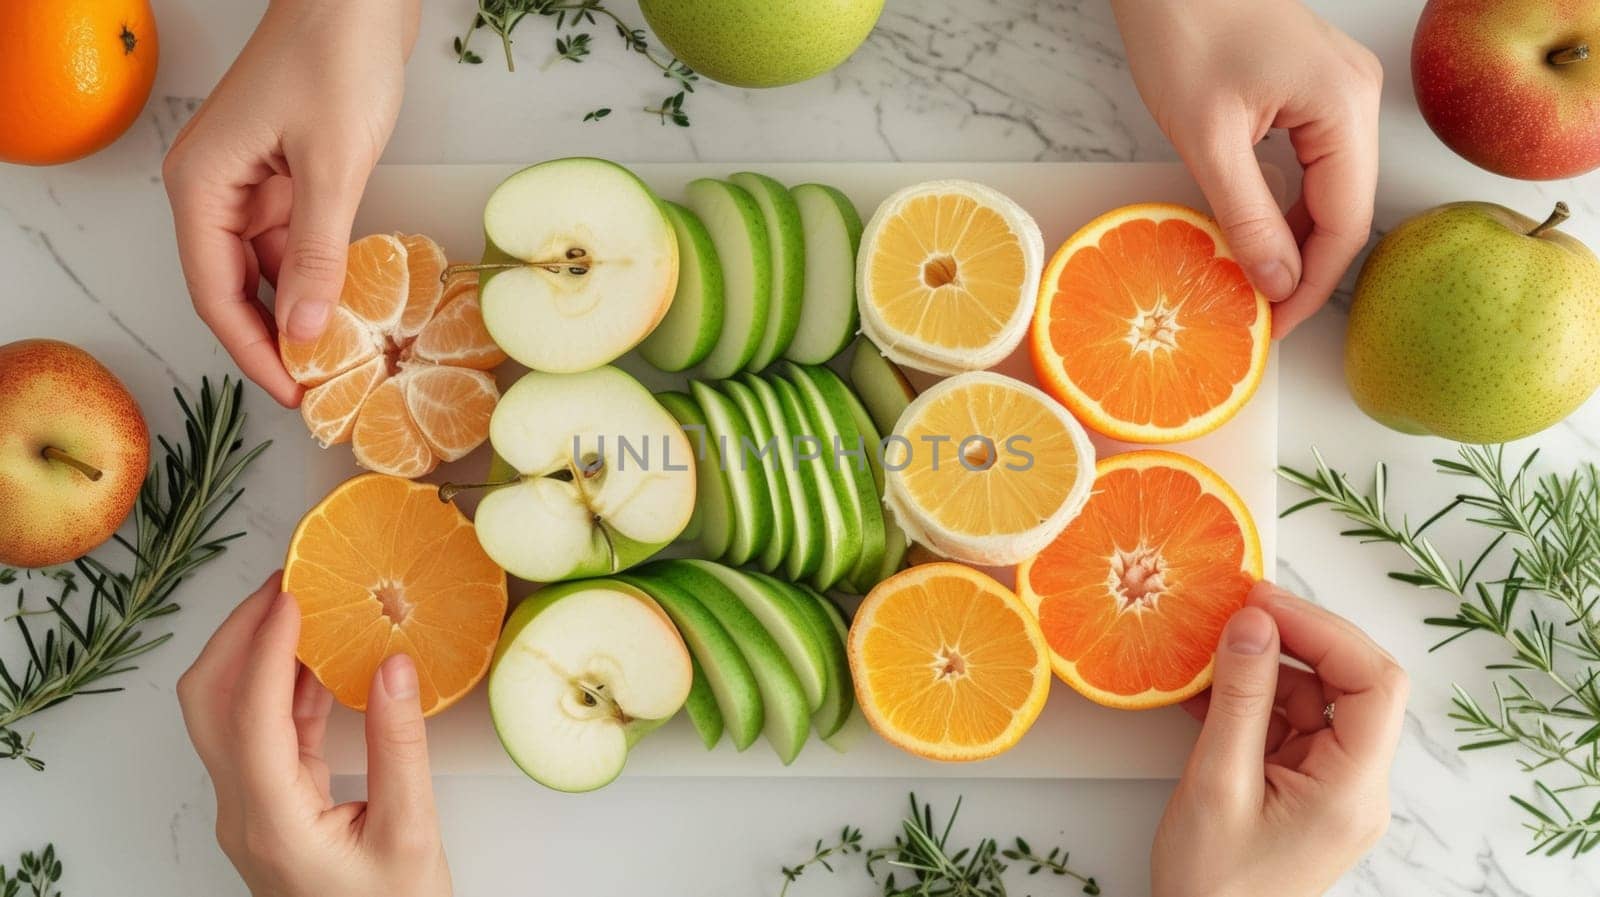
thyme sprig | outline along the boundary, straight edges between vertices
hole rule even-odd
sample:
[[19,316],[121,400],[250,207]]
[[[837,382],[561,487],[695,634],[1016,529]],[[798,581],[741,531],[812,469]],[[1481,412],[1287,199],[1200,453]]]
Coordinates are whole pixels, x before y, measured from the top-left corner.
[[57,887],[61,879],[63,871],[62,863],[57,859],[53,844],[48,844],[40,853],[26,852],[20,856],[15,873],[8,873],[4,865],[0,865],[0,897],[59,897],[60,893]]
[[[1360,492],[1316,453],[1316,470],[1308,473],[1280,467],[1280,475],[1309,492],[1311,497],[1287,509],[1283,516],[1323,504],[1358,525],[1342,535],[1401,548],[1413,567],[1388,575],[1421,588],[1445,592],[1457,602],[1454,616],[1425,617],[1425,623],[1450,631],[1433,650],[1474,632],[1499,641],[1505,656],[1485,665],[1493,698],[1487,707],[1466,689],[1456,685],[1449,716],[1465,739],[1461,751],[1514,748],[1517,767],[1533,777],[1533,795],[1509,798],[1526,814],[1534,852],[1583,854],[1600,845],[1600,799],[1585,811],[1570,805],[1600,791],[1600,517],[1600,471],[1591,462],[1566,475],[1534,475],[1535,452],[1508,470],[1502,447],[1463,446],[1457,459],[1435,460],[1438,472],[1474,484],[1416,527],[1387,512],[1387,467],[1378,464],[1371,490]],[[1484,544],[1470,562],[1447,560],[1425,534],[1450,519],[1488,531]],[[1484,566],[1497,558],[1506,563],[1500,577],[1486,576]]]
[[[20,667],[9,667],[0,659],[0,759],[22,759],[37,771],[45,763],[31,751],[32,735],[23,736],[16,727],[25,719],[76,696],[121,691],[120,686],[99,684],[137,668],[132,661],[170,640],[171,632],[147,636],[146,625],[180,609],[171,599],[179,584],[196,569],[224,552],[243,532],[213,537],[213,530],[242,494],[233,484],[269,443],[245,450],[240,435],[245,421],[241,384],[225,377],[219,391],[204,379],[196,405],[174,390],[184,415],[186,442],[176,445],[158,436],[166,459],[146,476],[132,514],[136,530],[132,540],[114,537],[133,556],[132,572],[123,572],[90,555],[74,561],[75,573],[88,582],[87,607],[74,609],[68,599],[77,589],[76,578],[63,578],[59,596],[44,596],[45,608],[27,609],[22,589],[17,595],[17,612],[8,618],[18,630],[28,655]],[[33,616],[47,618],[50,624],[39,633],[27,621]]]
[[[555,52],[547,66],[562,61],[581,63],[592,53],[592,34],[586,28],[599,26],[601,19],[609,20],[625,51],[636,53],[646,59],[677,87],[676,99],[644,111],[661,116],[663,123],[669,121],[687,128],[690,119],[682,109],[684,93],[694,93],[698,75],[678,58],[655,52],[644,29],[631,26],[600,0],[479,0],[473,19],[466,31],[453,39],[452,47],[459,63],[480,64],[483,58],[471,49],[471,41],[477,31],[485,29],[498,36],[508,71],[516,70],[512,48],[514,31],[531,15],[553,21]],[[583,120],[594,121],[604,117],[590,112]]]
[[1058,846],[1041,857],[1020,837],[1011,848],[1001,849],[994,838],[985,838],[972,847],[953,847],[950,838],[962,804],[960,798],[943,824],[937,826],[931,804],[919,802],[914,793],[909,796],[910,814],[901,822],[901,830],[891,844],[862,850],[860,829],[845,828],[836,844],[825,848],[819,839],[811,858],[797,866],[782,868],[785,883],[781,897],[809,865],[819,864],[831,872],[834,868],[826,861],[832,857],[864,852],[867,875],[879,886],[884,897],[1008,897],[1005,878],[1010,862],[1027,864],[1027,876],[1047,872],[1076,880],[1084,894],[1097,895],[1102,891],[1093,877],[1087,877],[1067,866],[1068,853]]

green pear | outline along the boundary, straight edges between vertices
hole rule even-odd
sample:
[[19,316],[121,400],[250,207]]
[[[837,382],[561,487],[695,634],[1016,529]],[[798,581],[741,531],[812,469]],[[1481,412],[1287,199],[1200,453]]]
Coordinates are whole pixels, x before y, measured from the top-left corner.
[[852,54],[868,36],[882,12],[884,0],[641,0],[639,7],[654,34],[676,58],[708,78],[739,87],[773,87],[800,82],[835,68]]
[[1600,384],[1600,260],[1580,241],[1555,229],[1570,214],[1564,203],[1542,224],[1494,203],[1460,202],[1437,207],[1403,222],[1374,248],[1357,279],[1344,356],[1347,380],[1356,403],[1377,421],[1408,434],[1431,434],[1470,444],[1504,442],[1531,435],[1555,424],[1579,407]]

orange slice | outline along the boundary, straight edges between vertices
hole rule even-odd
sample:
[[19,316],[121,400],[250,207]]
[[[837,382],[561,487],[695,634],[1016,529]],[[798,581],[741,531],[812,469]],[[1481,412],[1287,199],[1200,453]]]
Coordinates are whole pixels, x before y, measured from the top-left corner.
[[1018,597],[992,578],[961,564],[939,562],[909,568],[876,585],[862,603],[849,630],[848,656],[859,705],[869,725],[890,743],[918,756],[947,761],[969,761],[992,757],[1013,747],[1034,723],[1047,700],[1050,679],[1046,645],[1035,619]]
[[1271,312],[1268,301],[1254,289],[1230,253],[1215,222],[1199,212],[1178,205],[1151,203],[1124,207],[1100,216],[1073,235],[1056,253],[1044,275],[1031,333],[1032,358],[1040,383],[1091,428],[1114,438],[1132,442],[1163,443],[1191,439],[1215,429],[1234,416],[1253,395],[1265,371],[1270,343]]
[[323,336],[311,343],[281,342],[280,354],[290,375],[308,388],[300,409],[309,431],[324,447],[351,441],[357,462],[377,472],[413,478],[430,472],[439,462],[460,459],[487,439],[489,416],[499,395],[493,378],[485,373],[507,359],[485,329],[477,296],[477,275],[468,274],[440,281],[447,264],[441,247],[424,235],[372,235],[351,244],[341,300]]
[[1011,354],[1023,337],[1033,312],[1043,258],[1043,240],[1036,222],[1018,204],[992,188],[968,181],[944,180],[916,185],[894,194],[880,206],[864,230],[858,255],[859,304],[862,332],[893,362],[942,375],[989,368]]
[[1256,527],[1244,503],[1227,483],[1200,462],[1166,451],[1142,450],[1113,456],[1100,462],[1093,494],[1080,514],[1047,549],[1017,568],[1018,591],[1040,620],[1056,675],[1087,698],[1108,706],[1130,709],[1161,707],[1186,699],[1210,686],[1214,650],[1227,619],[1242,606],[1253,584],[1262,577],[1262,553]]
[[1009,565],[1031,556],[1050,543],[1087,499],[1093,476],[1094,450],[1085,431],[1064,408],[1033,386],[994,372],[971,372],[940,381],[906,407],[884,449],[885,502],[908,537],[943,557],[983,565]]
[[303,518],[291,538],[283,576],[283,589],[296,597],[303,617],[297,656],[344,705],[364,711],[373,674],[385,659],[401,652],[409,655],[417,667],[423,712],[430,715],[446,708],[469,692],[486,675],[508,603],[505,573],[479,547],[472,525],[453,504],[441,502],[434,488],[391,476],[364,473],[338,486]]

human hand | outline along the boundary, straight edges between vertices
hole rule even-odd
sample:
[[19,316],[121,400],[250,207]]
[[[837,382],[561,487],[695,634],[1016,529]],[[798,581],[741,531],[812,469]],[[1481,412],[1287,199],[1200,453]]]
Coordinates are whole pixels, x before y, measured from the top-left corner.
[[179,680],[177,690],[188,732],[210,775],[217,798],[217,838],[255,897],[450,897],[452,887],[437,824],[415,668],[404,654],[392,657],[379,668],[372,684],[366,716],[369,801],[332,804],[328,769],[320,751],[333,696],[295,658],[301,618],[294,597],[279,592],[281,575],[275,574],[221,624],[192,667]]
[[[1298,897],[1322,894],[1380,838],[1389,821],[1388,776],[1403,721],[1408,684],[1403,669],[1352,623],[1266,583],[1259,583],[1225,628],[1217,649],[1214,684],[1185,707],[1203,719],[1203,729],[1158,828],[1152,852],[1151,873],[1153,897],[1245,897],[1263,894]],[[1280,650],[1312,667],[1312,672],[1280,664]],[[1323,714],[1329,703],[1334,707],[1331,723]]]
[[[302,341],[319,337],[340,295],[353,218],[367,180],[391,134],[400,106],[404,80],[403,68],[418,29],[420,0],[274,0],[236,61],[175,140],[164,161],[163,174],[173,211],[180,259],[194,307],[245,374],[286,407],[297,405],[302,391],[283,366],[275,344],[278,331]],[[276,286],[275,320],[256,295],[262,278]]]
[[[1147,106],[1198,182],[1236,257],[1255,286],[1274,303],[1273,336],[1281,338],[1324,304],[1369,238],[1378,171],[1378,114],[1383,70],[1376,56],[1294,0],[1112,0],[1136,85]],[[1304,171],[1301,197],[1284,217],[1265,182],[1252,148],[1272,128],[1285,128]]]

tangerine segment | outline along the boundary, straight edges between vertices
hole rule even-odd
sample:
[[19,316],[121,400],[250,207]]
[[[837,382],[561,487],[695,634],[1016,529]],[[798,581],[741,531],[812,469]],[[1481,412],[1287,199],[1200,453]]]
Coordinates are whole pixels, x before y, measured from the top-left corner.
[[395,236],[380,234],[360,238],[349,245],[344,282],[339,304],[375,330],[385,333],[394,332],[401,320],[410,298],[410,267],[406,245]]
[[324,448],[350,440],[358,413],[369,396],[389,375],[385,358],[377,356],[352,369],[305,392],[300,408],[303,419],[311,433]]
[[481,371],[445,366],[423,365],[402,372],[400,379],[404,382],[405,407],[431,452],[443,461],[454,461],[463,457],[483,442],[489,428],[490,419],[499,397],[498,387],[493,377]]
[[295,342],[285,339],[279,342],[280,357],[291,377],[304,386],[316,387],[373,359],[383,357],[386,348],[383,338],[342,305],[335,308],[322,335],[313,342]]
[[1138,442],[1168,442],[1197,437],[1225,423],[1251,398],[1263,375],[1270,345],[1270,307],[1267,299],[1256,291],[1230,253],[1216,224],[1203,214],[1181,206],[1155,203],[1123,207],[1099,217],[1070,238],[1057,252],[1043,278],[1032,333],[1033,360],[1041,383],[1088,425],[1111,437]]
[[1161,707],[1192,697],[1210,685],[1214,650],[1224,626],[1262,575],[1262,554],[1256,526],[1243,502],[1226,482],[1198,461],[1171,452],[1144,450],[1113,456],[1099,463],[1094,493],[1078,517],[1041,554],[1019,566],[1016,580],[1022,598],[1038,616],[1057,676],[1073,688],[1101,705],[1130,709]]
[[413,479],[428,474],[439,464],[439,459],[416,424],[407,405],[405,385],[402,378],[391,378],[383,383],[370,395],[357,417],[351,440],[354,457],[364,468]]
[[986,575],[958,563],[938,562],[907,569],[876,585],[863,602],[849,631],[848,654],[858,701],[869,724],[888,741],[913,754],[938,760],[967,761],[991,757],[1014,746],[1037,719],[1049,692],[1049,664],[1043,636],[1028,609],[1010,590]]
[[430,321],[441,304],[444,293],[443,273],[448,261],[441,246],[428,236],[419,234],[394,234],[404,248],[407,270],[407,296],[401,315],[394,329],[394,336],[402,340],[413,338]]
[[282,587],[295,596],[303,614],[298,657],[343,704],[364,711],[372,678],[382,661],[400,652],[409,655],[417,667],[423,712],[429,715],[450,706],[486,675],[507,605],[506,576],[479,547],[472,525],[454,505],[440,502],[434,488],[392,476],[365,474],[342,483],[304,517],[291,538]]
[[489,335],[483,321],[475,274],[455,278],[447,287],[436,314],[417,335],[411,347],[412,356],[417,360],[480,370],[490,370],[504,362],[508,357]]
[[1062,408],[1041,391],[1020,381],[990,372],[970,372],[943,381],[923,393],[903,413],[885,453],[887,501],[899,524],[917,541],[950,558],[978,564],[1013,564],[1047,546],[1086,499],[1092,479],[1093,447],[1081,426]]

